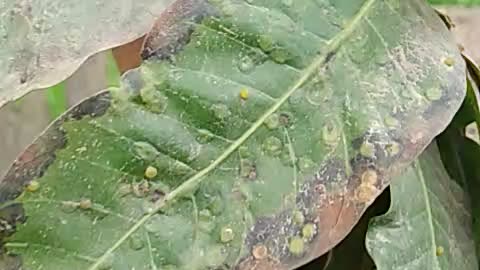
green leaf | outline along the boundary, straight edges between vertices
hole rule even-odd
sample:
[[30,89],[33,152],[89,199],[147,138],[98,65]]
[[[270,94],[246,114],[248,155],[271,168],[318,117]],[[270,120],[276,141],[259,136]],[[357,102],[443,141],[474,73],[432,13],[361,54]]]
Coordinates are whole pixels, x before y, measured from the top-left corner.
[[[477,67],[467,58],[467,62],[469,73],[469,78],[467,92],[467,96],[461,108],[457,113],[448,128],[438,137],[437,141],[444,165],[450,176],[457,181],[462,188],[466,191],[471,207],[473,238],[474,239],[477,253],[477,260],[480,260],[480,200],[477,199],[477,195],[480,191],[480,169],[477,164],[480,158],[480,146],[478,143],[478,126],[480,123],[480,118],[478,92],[477,86],[480,81],[480,73]],[[472,137],[469,132],[472,128],[476,134],[476,138],[469,139]]]
[[394,179],[390,187],[392,199],[392,204],[388,213],[381,217],[374,218],[367,233],[366,245],[379,270],[388,269],[400,269],[404,270],[415,269],[437,269],[478,269],[477,259],[473,240],[469,202],[464,190],[453,180],[449,176],[443,166],[436,144],[434,142],[402,175]]
[[69,76],[90,56],[100,51],[127,43],[138,38],[148,32],[154,21],[174,0],[108,1],[85,0],[77,1],[67,4],[63,1],[53,0],[31,1],[0,0],[0,79],[0,108],[7,102],[18,98],[32,90],[50,87],[64,80]]
[[52,118],[52,119],[56,119],[58,117],[67,110],[67,102],[65,92],[65,83],[63,82],[58,84],[47,89],[46,95],[49,112]]
[[28,218],[26,223],[17,222],[17,231],[4,240],[8,254],[19,254],[26,268],[69,269],[203,269],[213,268],[264,269],[289,269],[297,267],[325,253],[342,240],[355,225],[365,210],[390,182],[390,178],[411,162],[449,122],[460,105],[465,93],[465,65],[447,30],[433,10],[421,1],[266,1],[203,1],[205,16],[190,12],[170,13],[168,18],[184,27],[166,29],[173,41],[148,51],[158,56],[125,75],[121,87],[86,100],[57,122],[18,158],[0,184],[0,202],[9,205],[14,201],[21,203]]

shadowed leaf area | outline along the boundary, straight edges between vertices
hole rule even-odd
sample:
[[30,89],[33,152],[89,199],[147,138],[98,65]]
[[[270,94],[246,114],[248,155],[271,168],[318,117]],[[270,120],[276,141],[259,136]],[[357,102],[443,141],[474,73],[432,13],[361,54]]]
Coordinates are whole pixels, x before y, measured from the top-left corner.
[[293,269],[327,252],[347,235],[367,208],[390,182],[390,178],[410,164],[451,119],[463,100],[465,85],[465,65],[440,18],[422,1],[317,1],[177,1],[159,34],[169,33],[163,43],[149,36],[143,56],[151,56],[140,68],[126,73],[121,86],[86,100],[56,122],[18,158],[0,184],[0,202],[5,206],[24,209],[26,221],[22,211],[6,224],[13,228],[3,240],[7,258],[29,269]]

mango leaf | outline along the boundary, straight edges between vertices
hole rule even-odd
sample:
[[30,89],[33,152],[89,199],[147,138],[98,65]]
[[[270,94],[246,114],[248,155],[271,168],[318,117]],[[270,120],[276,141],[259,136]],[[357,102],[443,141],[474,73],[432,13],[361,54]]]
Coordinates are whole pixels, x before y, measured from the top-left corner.
[[367,233],[366,245],[375,262],[377,269],[408,269],[478,269],[478,266],[471,226],[471,215],[468,198],[459,184],[450,178],[443,166],[436,143],[432,143],[411,167],[390,185],[392,204],[388,213],[381,217],[374,218]]
[[456,180],[459,184],[466,192],[471,206],[473,238],[475,241],[477,261],[480,261],[480,202],[476,197],[480,189],[480,169],[477,164],[480,159],[480,145],[475,141],[469,138],[469,128],[473,127],[478,136],[478,127],[480,123],[480,115],[478,94],[478,84],[480,81],[480,72],[473,62],[467,58],[467,65],[469,72],[469,78],[467,90],[467,95],[461,108],[457,113],[448,128],[438,137],[437,142],[442,158],[445,167],[451,177]]
[[0,107],[8,101],[18,98],[32,90],[49,87],[67,78],[90,56],[97,52],[129,42],[147,33],[158,15],[166,9],[175,0],[148,0],[134,1],[130,0],[112,1],[104,1],[88,0],[68,2],[55,0],[32,1],[0,0],[0,79]]
[[[391,178],[411,162],[450,121],[465,95],[465,65],[441,19],[422,1],[306,1],[204,1],[206,16],[186,12],[170,15],[175,24],[164,30],[176,38],[149,51],[147,55],[157,55],[137,69],[127,73],[120,88],[101,93],[83,102],[57,121],[17,159],[0,183],[0,201],[4,208],[4,252],[13,265],[23,264],[24,268],[67,269],[293,269],[325,253],[342,240],[357,222],[365,210],[390,182]],[[190,27],[174,27],[183,23]]]

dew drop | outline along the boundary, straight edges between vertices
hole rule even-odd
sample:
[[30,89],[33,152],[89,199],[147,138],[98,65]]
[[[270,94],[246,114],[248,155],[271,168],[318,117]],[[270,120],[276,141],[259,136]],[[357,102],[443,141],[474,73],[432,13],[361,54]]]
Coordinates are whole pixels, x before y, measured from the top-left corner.
[[304,242],[303,238],[296,236],[294,237],[292,237],[289,242],[288,248],[290,252],[291,253],[296,256],[302,255],[304,251]]
[[245,56],[241,58],[237,66],[239,70],[243,73],[249,74],[250,73],[254,70],[256,65],[255,64],[254,60],[249,56]]
[[276,156],[280,155],[283,147],[281,140],[275,137],[271,136],[266,139],[265,140],[263,144],[263,149],[265,153],[272,156]]
[[235,235],[234,234],[233,229],[229,227],[223,227],[221,230],[220,234],[220,238],[221,242],[226,243],[227,243],[233,240]]

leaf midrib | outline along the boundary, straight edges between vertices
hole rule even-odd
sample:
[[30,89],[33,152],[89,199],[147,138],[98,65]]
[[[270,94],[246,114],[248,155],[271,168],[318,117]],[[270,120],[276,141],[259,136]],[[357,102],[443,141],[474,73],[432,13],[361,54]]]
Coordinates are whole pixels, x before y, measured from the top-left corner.
[[[422,168],[420,163],[417,158],[414,164],[415,164],[416,172],[421,184],[423,196],[424,198],[426,211],[428,219],[429,233],[430,233],[431,241],[431,248],[432,256],[435,256],[434,252],[436,251],[437,246],[434,226],[433,221],[433,215],[431,209],[430,197],[429,197],[427,185],[421,168]],[[438,260],[434,259],[435,263],[435,269],[440,269],[438,262]]]
[[361,21],[371,9],[373,5],[377,0],[366,0],[359,10],[345,26],[343,30],[337,34],[334,38],[327,42],[327,46],[325,52],[316,57],[313,62],[304,70],[303,74],[289,89],[285,94],[281,96],[275,104],[268,110],[241,136],[236,140],[215,160],[209,165],[201,170],[178,187],[165,196],[165,198],[156,205],[151,212],[146,214],[134,225],[110,248],[89,267],[88,270],[97,270],[100,265],[136,231],[169,202],[177,198],[186,192],[193,189],[199,185],[204,177],[213,170],[231,155],[235,151],[251,136],[260,128],[268,117],[277,111],[296,91],[301,88],[313,74],[321,67],[326,64],[341,46],[345,40],[349,38]]

